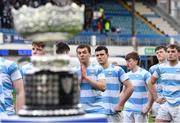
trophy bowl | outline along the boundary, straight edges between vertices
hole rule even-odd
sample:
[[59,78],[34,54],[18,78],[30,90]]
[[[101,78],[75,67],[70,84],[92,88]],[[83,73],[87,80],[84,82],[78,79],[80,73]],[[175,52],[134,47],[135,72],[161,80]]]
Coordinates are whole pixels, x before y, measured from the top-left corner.
[[84,19],[84,9],[85,9],[84,5],[79,6],[75,3],[71,3],[71,4],[59,7],[60,6],[52,5],[51,3],[47,3],[46,5],[35,8],[24,5],[20,8],[17,10],[13,8],[12,9],[12,13],[14,22],[14,26],[17,32],[18,33],[24,38],[31,41],[44,41],[42,42],[49,41],[55,41],[59,40],[66,41],[71,38],[77,34],[83,29]]

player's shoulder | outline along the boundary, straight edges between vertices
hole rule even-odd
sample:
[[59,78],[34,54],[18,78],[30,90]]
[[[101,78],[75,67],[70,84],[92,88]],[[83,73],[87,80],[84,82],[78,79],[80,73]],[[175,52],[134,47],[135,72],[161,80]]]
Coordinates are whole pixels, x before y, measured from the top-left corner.
[[1,57],[0,60],[1,65],[3,65],[7,67],[11,66],[13,64],[18,65],[13,61],[9,60]]

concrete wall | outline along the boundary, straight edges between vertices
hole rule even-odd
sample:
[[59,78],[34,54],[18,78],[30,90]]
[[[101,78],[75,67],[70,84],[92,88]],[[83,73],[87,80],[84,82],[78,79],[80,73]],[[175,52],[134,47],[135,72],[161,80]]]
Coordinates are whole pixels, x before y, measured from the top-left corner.
[[180,0],[158,0],[158,1],[157,5],[161,8],[167,13],[169,14],[177,20],[180,19]]
[[[128,53],[133,51],[134,48],[131,46],[107,46],[107,47],[109,51],[110,56],[124,56]],[[147,56],[151,55],[154,55],[152,49],[153,51],[155,47],[147,46],[145,47],[138,47],[138,51],[139,55],[149,55]],[[70,50],[71,48],[70,52],[70,55],[75,56],[76,56],[76,49],[77,45],[70,45]],[[96,47],[91,47],[92,55],[94,55],[94,51]]]

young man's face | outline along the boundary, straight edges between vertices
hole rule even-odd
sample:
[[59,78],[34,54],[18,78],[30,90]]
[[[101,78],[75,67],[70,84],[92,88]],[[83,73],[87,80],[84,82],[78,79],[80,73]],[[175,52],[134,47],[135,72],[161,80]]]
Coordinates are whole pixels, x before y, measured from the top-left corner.
[[175,61],[179,59],[180,55],[180,53],[176,50],[178,49],[173,48],[175,49],[169,48],[167,50],[168,57],[168,61]]
[[108,54],[106,54],[105,50],[103,50],[95,52],[96,58],[98,62],[98,63],[102,65],[107,63],[108,59]]
[[156,56],[159,62],[161,62],[165,60],[166,60],[167,56],[167,52],[163,49],[160,49],[156,51]]
[[77,52],[77,56],[80,62],[80,63],[87,64],[89,61],[89,59],[91,55],[88,50],[87,48],[78,48],[76,52]]
[[33,44],[32,47],[32,55],[45,55],[46,51],[45,53],[45,48],[39,45]]
[[131,70],[138,64],[138,61],[131,58],[128,60],[126,60],[127,66],[128,69]]

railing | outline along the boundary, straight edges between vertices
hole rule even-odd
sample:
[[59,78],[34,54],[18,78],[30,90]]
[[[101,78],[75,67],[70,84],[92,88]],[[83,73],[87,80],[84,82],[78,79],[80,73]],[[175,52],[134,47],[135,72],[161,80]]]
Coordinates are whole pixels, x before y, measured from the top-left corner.
[[[68,43],[73,45],[84,44],[91,44],[92,42],[91,43],[92,36],[95,36],[96,38],[96,45],[102,45],[119,46],[131,46],[132,44],[131,39],[132,39],[130,34],[126,34],[112,33],[102,33],[104,34],[97,32],[86,32],[84,31],[82,32],[68,41]],[[151,35],[147,35],[143,34],[144,35],[137,34],[136,39],[139,46],[150,46],[165,45],[170,43],[170,41],[180,42],[180,35],[172,36]],[[4,43],[20,43],[22,44],[27,42],[24,39],[17,35],[17,34],[14,30],[0,29],[0,32],[2,32],[4,36],[3,37]]]
[[[131,38],[132,40],[131,35],[124,35],[108,33],[109,34],[90,33],[89,35],[84,33],[82,33],[75,37],[70,40],[69,39],[69,44],[91,44],[91,39],[93,35],[96,36],[96,44],[99,45],[109,45],[114,46],[112,45],[119,46],[128,46],[132,45]],[[180,36],[174,36],[168,37],[170,36],[151,35],[137,35],[136,39],[139,46],[153,46],[162,45],[166,45],[170,43],[171,39],[174,39],[174,41],[179,41],[180,37]]]

